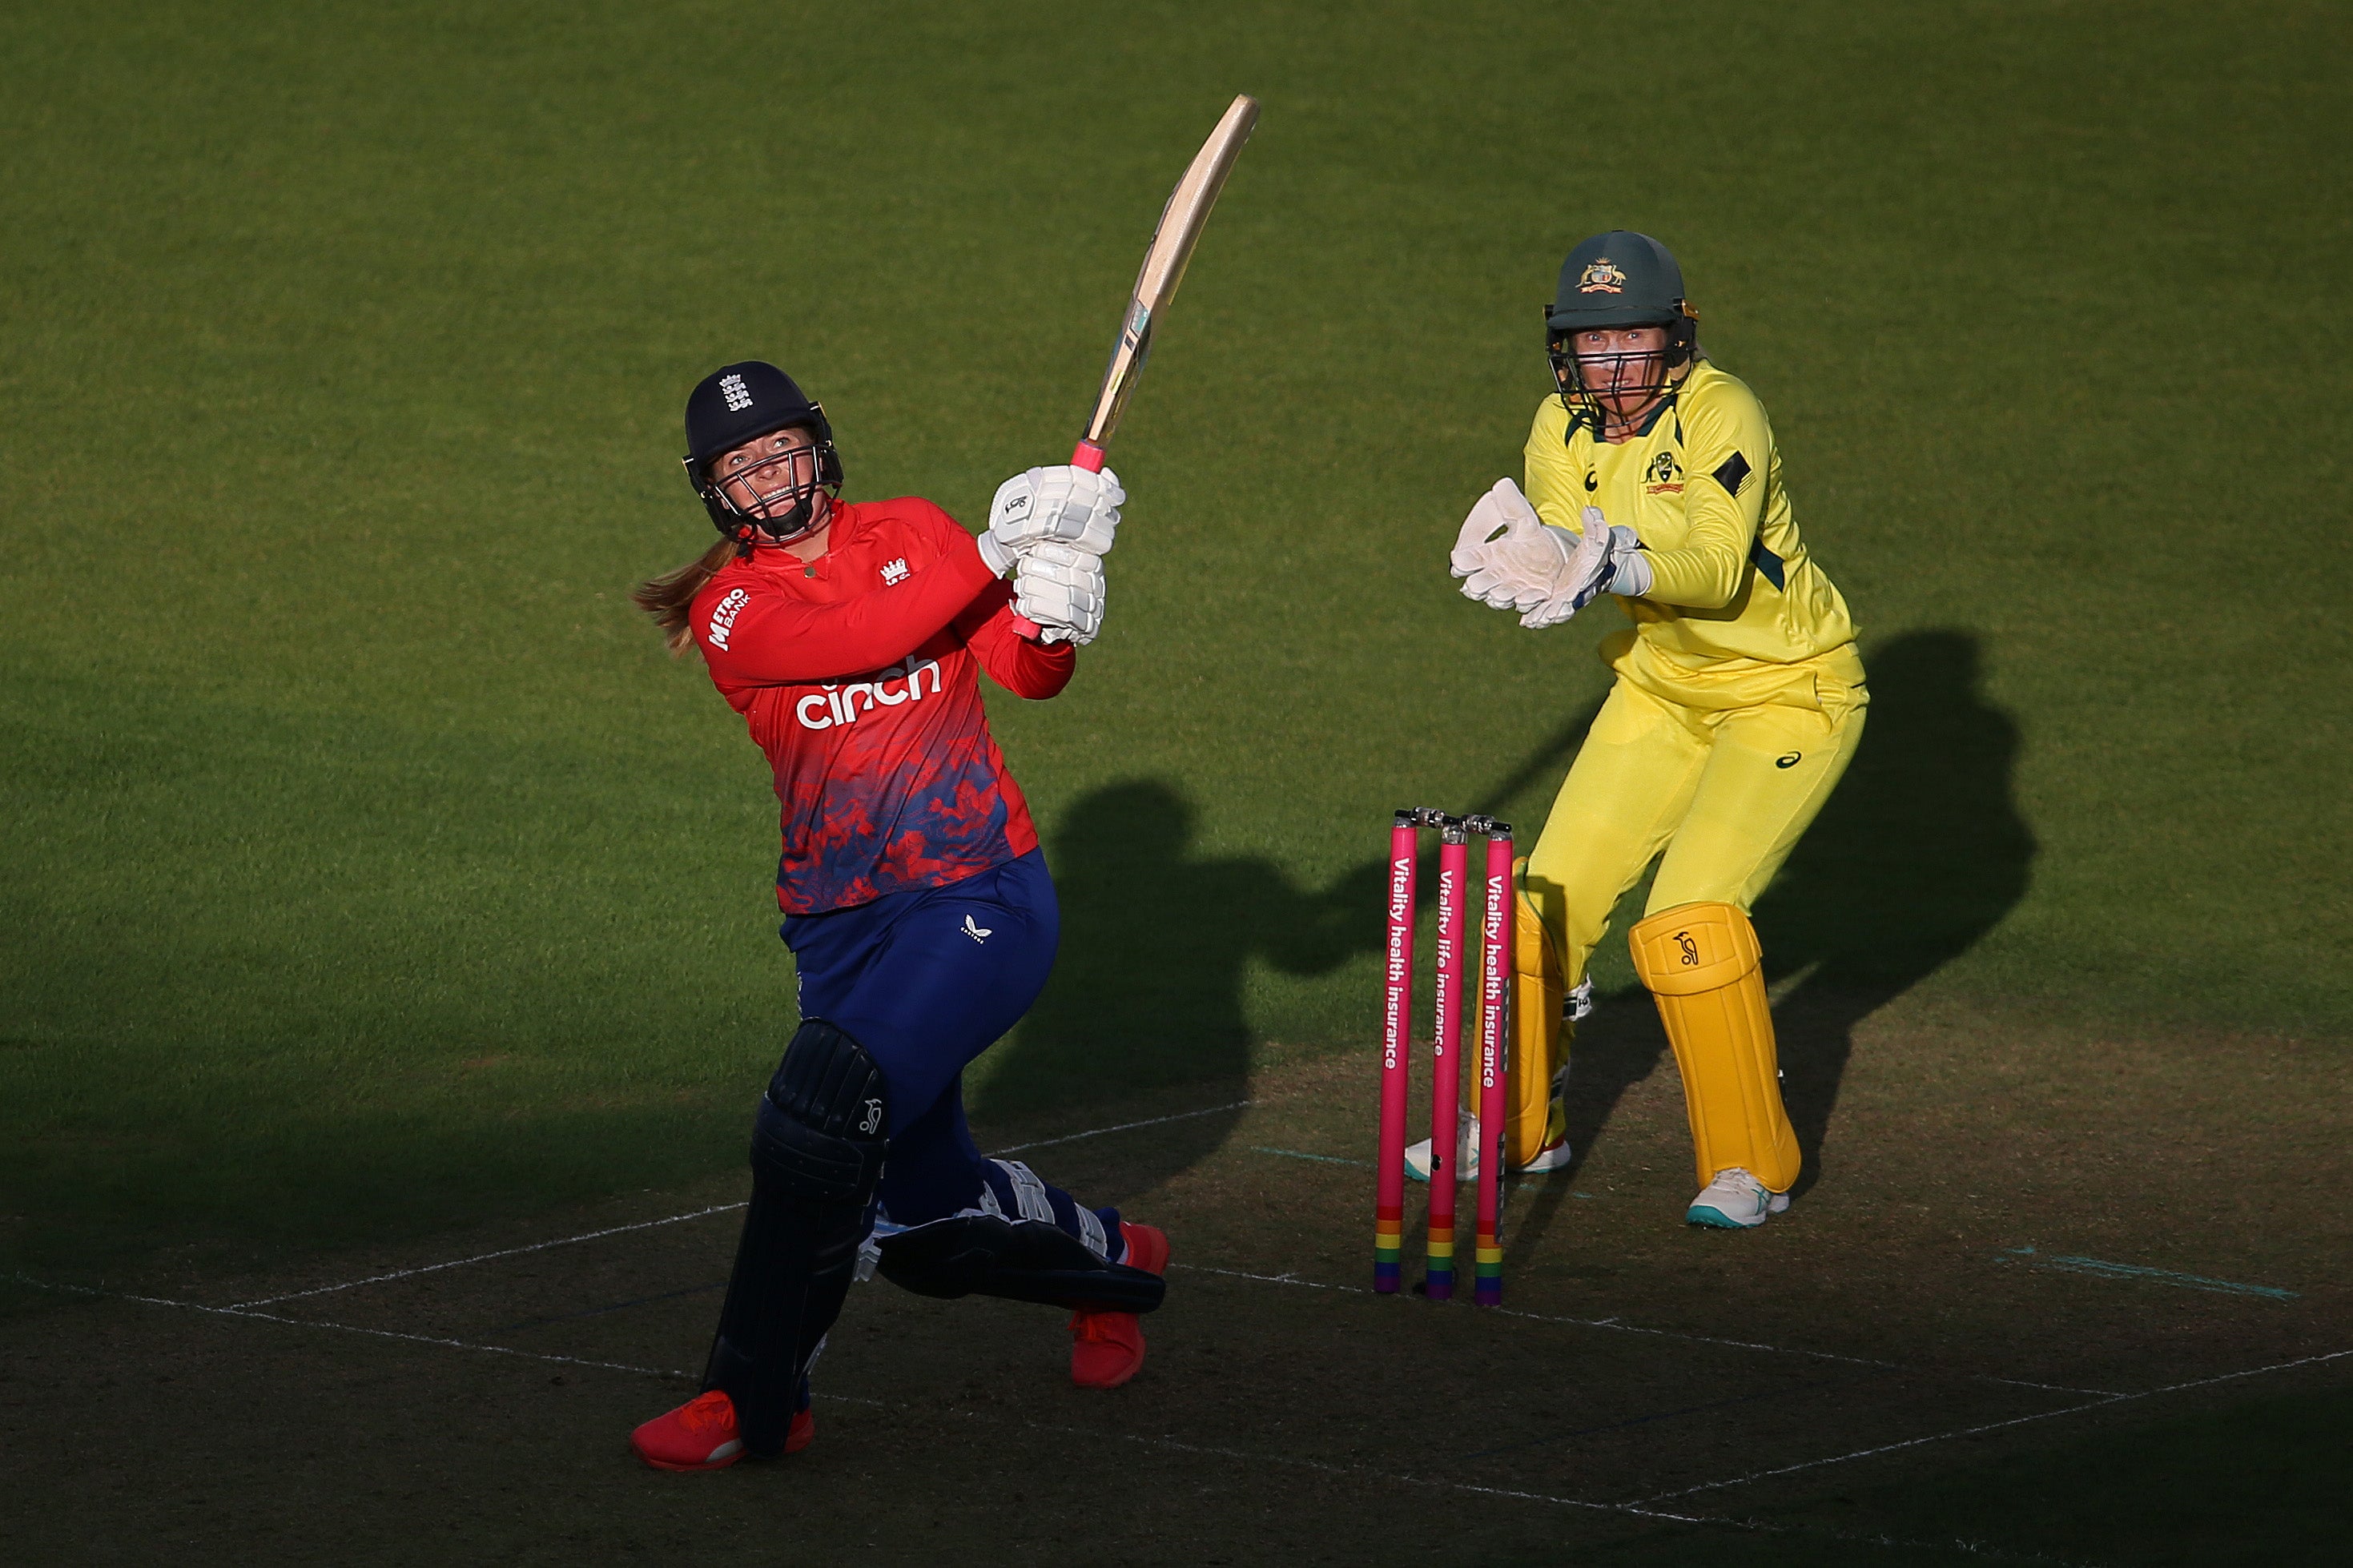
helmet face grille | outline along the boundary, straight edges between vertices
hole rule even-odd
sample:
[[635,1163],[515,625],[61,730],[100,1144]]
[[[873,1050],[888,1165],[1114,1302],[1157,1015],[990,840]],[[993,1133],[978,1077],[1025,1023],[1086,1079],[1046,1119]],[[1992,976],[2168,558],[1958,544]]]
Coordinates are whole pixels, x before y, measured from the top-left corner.
[[1649,349],[1577,347],[1577,331],[1627,330],[1588,326],[1573,331],[1547,330],[1546,353],[1557,391],[1571,417],[1572,431],[1580,418],[1590,423],[1599,436],[1648,423],[1656,409],[1672,402],[1680,384],[1674,373],[1692,360],[1696,350],[1695,318],[1685,316],[1668,328],[1659,347]]
[[[818,505],[819,493],[836,497],[841,486],[840,461],[830,439],[821,439],[810,446],[793,447],[720,478],[690,455],[683,460],[689,479],[720,532],[748,547],[761,535],[780,543],[803,536],[823,521],[828,510]],[[738,500],[739,491],[749,496],[748,501]]]

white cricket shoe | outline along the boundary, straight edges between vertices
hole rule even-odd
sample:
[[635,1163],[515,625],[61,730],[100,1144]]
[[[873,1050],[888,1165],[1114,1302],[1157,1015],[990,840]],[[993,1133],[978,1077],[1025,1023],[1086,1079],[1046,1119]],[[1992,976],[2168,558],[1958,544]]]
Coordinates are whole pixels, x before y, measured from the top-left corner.
[[1565,1134],[1556,1134],[1549,1142],[1527,1162],[1513,1168],[1522,1173],[1546,1173],[1568,1169],[1572,1162],[1572,1151]]
[[[1515,1169],[1527,1173],[1541,1173],[1567,1169],[1572,1162],[1572,1151],[1567,1134],[1565,1095],[1568,1069],[1565,1065],[1555,1075],[1548,1109],[1546,1142],[1535,1156]],[[1582,988],[1589,993],[1589,979]]]
[[[1459,1112],[1459,1141],[1455,1175],[1458,1180],[1473,1179],[1477,1173],[1476,1117],[1471,1110]],[[1405,1152],[1405,1165],[1408,1175],[1415,1181],[1427,1182],[1430,1179],[1431,1139],[1424,1139],[1409,1146]]]
[[1768,1216],[1785,1212],[1790,1205],[1788,1194],[1768,1190],[1746,1169],[1736,1167],[1718,1172],[1694,1199],[1685,1215],[1688,1225],[1719,1228],[1749,1228],[1761,1225]]
[[[1569,1168],[1572,1152],[1565,1133],[1565,1110],[1560,1101],[1554,1100],[1548,1122],[1546,1144],[1528,1163],[1511,1168],[1524,1173],[1544,1173]],[[1460,1139],[1455,1173],[1458,1180],[1470,1182],[1478,1176],[1477,1121],[1473,1112],[1461,1111]],[[1405,1152],[1406,1173],[1415,1181],[1427,1182],[1430,1178],[1431,1140],[1425,1139],[1409,1146]]]

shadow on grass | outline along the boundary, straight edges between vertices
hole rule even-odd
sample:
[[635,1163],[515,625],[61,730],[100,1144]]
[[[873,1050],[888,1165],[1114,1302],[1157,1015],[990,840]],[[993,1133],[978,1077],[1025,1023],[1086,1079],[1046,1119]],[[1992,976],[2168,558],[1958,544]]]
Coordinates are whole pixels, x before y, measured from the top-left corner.
[[[1898,637],[1869,658],[1870,714],[1864,738],[1846,775],[1754,910],[1769,984],[1788,985],[1775,1008],[1785,1099],[1806,1159],[1799,1195],[1820,1177],[1823,1136],[1834,1111],[1857,1026],[1974,945],[2008,914],[2026,891],[2037,845],[2015,805],[2012,782],[2020,737],[2013,719],[1981,696],[1979,642],[1966,631],[1932,630]],[[1639,987],[1611,995],[1578,1032],[1572,1054],[1568,1133],[1580,1163],[1629,1088],[1655,1071],[1667,1047],[1653,1007]],[[1532,1242],[1549,1224],[1572,1181],[1550,1180],[1521,1231]]]
[[[1082,798],[1063,818],[1048,848],[1062,910],[1062,942],[1052,981],[1015,1037],[991,1051],[989,1078],[972,1094],[974,1117],[985,1122],[1076,1103],[1120,1099],[1182,1085],[1204,1106],[1245,1099],[1256,1045],[1243,997],[1248,965],[1261,961],[1287,974],[1318,975],[1384,947],[1385,856],[1373,856],[1320,889],[1302,889],[1274,862],[1259,857],[1204,858],[1196,853],[1197,810],[1178,790],[1160,780],[1115,783]],[[1133,1191],[1149,1190],[1220,1148],[1241,1113],[1235,1110],[1175,1123],[1158,1131],[1128,1176]],[[1587,713],[1546,739],[1469,809],[1491,813],[1569,759],[1591,719]],[[1436,846],[1426,838],[1416,903],[1425,910],[1434,900]]]
[[[1195,806],[1167,782],[1138,779],[1100,788],[1073,805],[1048,846],[1063,910],[1063,945],[1052,981],[1016,1037],[992,1052],[991,1076],[974,1094],[975,1116],[985,1122],[1185,1086],[1203,1106],[1245,1099],[1256,1042],[1243,1003],[1247,969],[1255,961],[1299,976],[1323,973],[1381,948],[1384,859],[1372,857],[1320,889],[1303,889],[1269,858],[1201,857]],[[1770,983],[1789,984],[1776,1010],[1788,1108],[1807,1158],[1800,1193],[1819,1178],[1823,1135],[1834,1110],[1857,1025],[1978,942],[2022,897],[2036,847],[2011,799],[2017,726],[1978,693],[1978,643],[1967,632],[1928,631],[1896,638],[1872,656],[1870,727],[1849,773],[1756,910]],[[1581,1159],[1630,1087],[1658,1068],[1666,1043],[1647,996],[1635,988],[1610,996],[1574,1043],[1569,1135]],[[1170,1124],[1130,1174],[1134,1191],[1148,1190],[1220,1148],[1240,1115],[1238,1110]],[[1535,748],[1474,806],[1492,811],[1567,763],[1591,721],[1586,711]],[[1573,1181],[1549,1180],[1521,1231],[1530,1242],[1541,1236]],[[1427,863],[1417,891],[1426,908],[1435,886]]]
[[[991,1051],[991,1074],[974,1094],[974,1115],[982,1121],[1181,1085],[1194,1086],[1203,1105],[1245,1098],[1255,1041],[1242,997],[1248,964],[1260,959],[1292,975],[1324,973],[1378,943],[1381,863],[1366,862],[1322,889],[1301,889],[1275,862],[1258,857],[1207,858],[1196,853],[1197,812],[1187,799],[1164,781],[1138,780],[1109,785],[1081,799],[1063,818],[1048,851],[1062,910],[1062,943],[1051,981],[1014,1038]],[[1241,1113],[1237,1110],[1173,1123],[1140,1149],[1130,1179],[1139,1192],[1176,1175],[1220,1146]]]

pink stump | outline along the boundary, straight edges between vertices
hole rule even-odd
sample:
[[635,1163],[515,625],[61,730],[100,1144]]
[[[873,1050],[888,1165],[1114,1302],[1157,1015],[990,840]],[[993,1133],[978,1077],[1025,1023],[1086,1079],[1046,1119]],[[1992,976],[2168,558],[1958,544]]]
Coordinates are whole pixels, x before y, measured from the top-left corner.
[[1461,1006],[1465,962],[1468,864],[1467,834],[1460,818],[1442,817],[1439,869],[1435,1029],[1432,1096],[1430,1197],[1425,1290],[1429,1300],[1451,1300],[1452,1289],[1461,1087]]
[[1388,933],[1383,1005],[1374,1289],[1383,1294],[1399,1290],[1405,1139],[1407,1125],[1416,880],[1419,813],[1399,809],[1393,824],[1389,852],[1387,900]]
[[1482,914],[1477,1119],[1478,1186],[1474,1272],[1474,1300],[1481,1305],[1500,1305],[1502,1289],[1501,1184],[1504,1159],[1504,1134],[1506,1117],[1506,1042],[1509,1038],[1514,912],[1513,842],[1509,825],[1488,822]]

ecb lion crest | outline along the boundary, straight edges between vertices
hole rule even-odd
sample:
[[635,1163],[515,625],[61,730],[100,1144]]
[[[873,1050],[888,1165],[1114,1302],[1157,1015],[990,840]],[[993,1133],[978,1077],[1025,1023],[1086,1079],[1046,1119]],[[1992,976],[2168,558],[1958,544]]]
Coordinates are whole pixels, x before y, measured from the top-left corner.
[[1627,275],[1604,256],[1592,260],[1584,269],[1577,286],[1580,293],[1621,293],[1627,281]]

